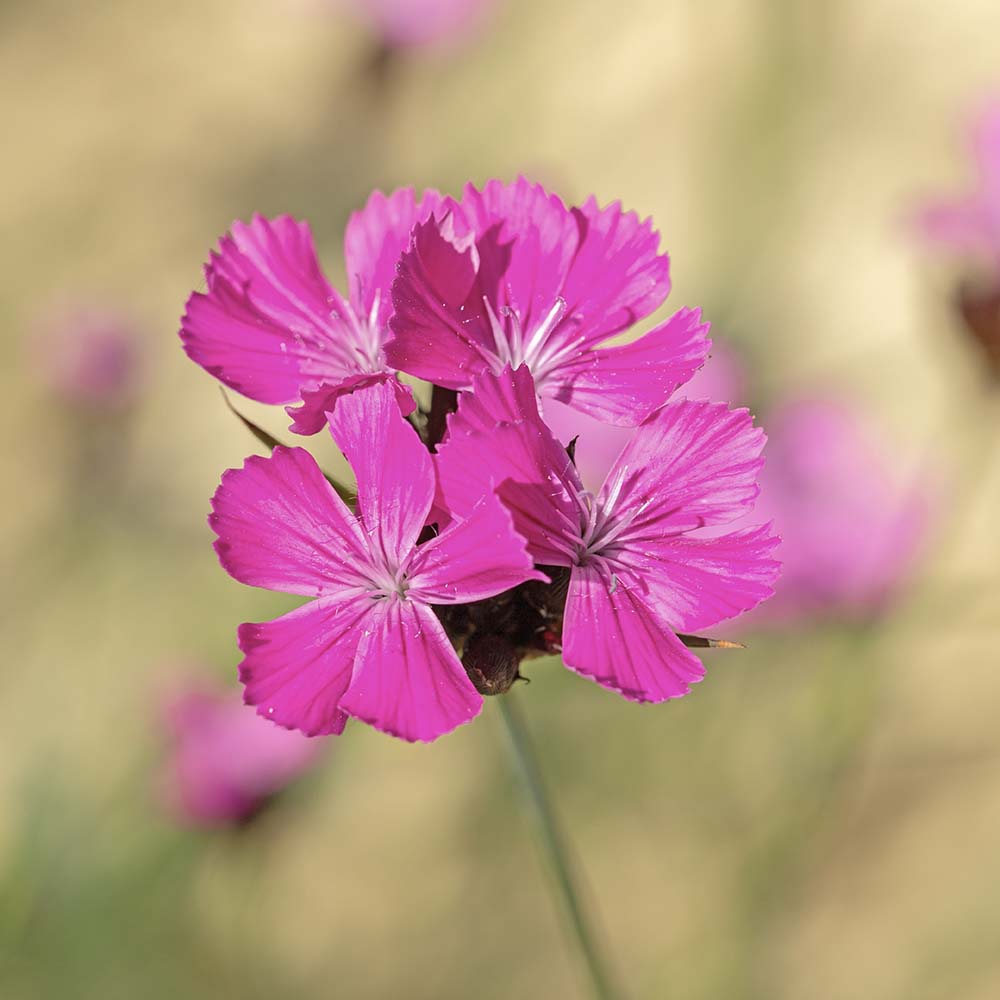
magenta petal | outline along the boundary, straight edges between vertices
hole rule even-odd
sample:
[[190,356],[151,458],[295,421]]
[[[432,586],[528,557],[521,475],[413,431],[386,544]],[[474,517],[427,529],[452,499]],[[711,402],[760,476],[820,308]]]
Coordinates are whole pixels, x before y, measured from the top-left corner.
[[432,218],[414,229],[410,248],[401,258],[392,291],[394,314],[390,324],[394,336],[385,345],[386,360],[393,367],[446,388],[460,389],[467,387],[473,375],[491,366],[495,350],[495,342],[483,300],[492,297],[482,285],[478,252],[474,247],[460,247],[448,237],[450,219],[439,222]]
[[358,652],[358,669],[339,707],[380,730],[409,741],[431,741],[475,717],[481,711],[482,699],[467,676],[439,621],[428,607],[415,602],[387,599],[378,603]]
[[648,589],[647,602],[655,607],[659,618],[680,631],[697,632],[749,610],[772,595],[781,565],[772,555],[780,540],[772,533],[770,524],[756,527],[713,537],[677,536],[634,550],[619,553],[615,559],[635,570]]
[[329,417],[331,431],[336,442],[347,458],[357,478],[358,488],[357,510],[370,549],[378,549],[397,566],[409,555],[425,522],[435,491],[435,479],[431,456],[401,413],[395,390],[390,384],[381,383],[360,389],[339,399]]
[[627,344],[579,354],[555,373],[545,385],[544,394],[613,424],[636,425],[665,403],[672,393],[691,378],[705,362],[711,342],[706,336],[710,325],[701,322],[700,310],[684,309],[640,338]]
[[648,605],[642,587],[627,570],[614,569],[607,563],[596,561],[588,565],[576,567],[572,571],[563,629],[563,661],[567,667],[635,701],[656,702],[685,695],[705,675],[702,664]]
[[418,547],[409,572],[412,599],[432,604],[453,604],[480,600],[500,593],[530,579],[547,579],[543,574],[535,572],[523,538],[515,532],[511,516],[491,490],[483,494],[464,520],[455,521],[439,536]]
[[[499,428],[492,434],[450,435],[436,455],[439,488],[436,509],[461,518],[469,516],[475,505],[487,491],[495,491],[504,506],[513,516],[516,531],[526,539],[529,553],[537,563],[548,565],[571,565],[573,549],[562,539],[578,521],[577,510],[569,493],[548,470],[541,472],[533,460],[533,445],[530,429],[508,426]],[[506,476],[498,485],[494,481],[494,474]],[[482,461],[486,449],[490,455],[489,463]]]
[[489,372],[483,373],[472,381],[471,391],[460,396],[457,411],[448,418],[448,434],[491,433],[500,426],[508,424],[533,426],[541,424],[534,382],[530,371],[525,364],[513,370],[508,364],[499,375]]
[[[468,517],[483,496],[494,490],[513,517],[515,529],[527,540],[529,551],[536,561],[548,565],[569,565],[572,557],[562,536],[578,533],[579,517],[575,496],[583,488],[568,455],[539,417],[532,378],[524,366],[512,373],[508,367],[499,377],[485,372],[474,381],[472,391],[461,396],[457,412],[449,419],[448,434],[436,457],[440,505],[458,517]],[[489,453],[489,463],[482,460],[484,452]]]
[[534,483],[554,490],[551,502],[567,513],[577,508],[566,499],[582,489],[577,472],[565,449],[556,439],[540,416],[533,378],[526,365],[514,371],[508,365],[498,376],[487,371],[473,380],[471,391],[460,395],[457,411],[449,417],[445,444],[463,437],[475,439],[509,432],[511,448],[491,447],[489,468],[498,482]]
[[542,187],[521,177],[509,184],[493,179],[480,191],[469,184],[464,191],[460,209],[479,237],[499,225],[501,240],[511,244],[510,261],[502,276],[503,301],[493,305],[508,305],[516,311],[525,332],[539,326],[561,299],[567,308],[557,331],[548,338],[551,345],[577,341],[585,347],[603,341],[645,317],[664,301],[670,289],[668,257],[658,253],[659,239],[649,220],[641,221],[634,212],[624,212],[618,202],[601,209],[594,198],[572,210]]
[[365,560],[365,541],[354,518],[322,474],[311,455],[303,449],[278,447],[270,457],[251,456],[241,469],[227,470],[212,500],[209,524],[218,536],[215,547],[223,567],[241,583],[289,593],[316,596],[359,579],[358,568]]
[[621,534],[620,544],[642,548],[646,543],[707,525],[728,523],[751,509],[758,492],[757,478],[764,462],[760,455],[766,438],[746,409],[729,410],[725,404],[683,400],[669,404],[639,427],[614,464],[600,493],[600,503],[610,505],[617,519],[630,518],[630,526]]
[[342,732],[347,717],[338,705],[351,680],[357,647],[373,611],[373,601],[367,594],[345,593],[315,601],[271,622],[242,624],[239,630],[239,644],[245,656],[239,668],[246,703],[256,706],[258,714],[287,728],[300,730],[310,736]]
[[206,267],[207,293],[194,293],[188,301],[180,333],[187,355],[225,384],[251,398],[270,404],[296,400],[301,385],[318,377],[349,371],[345,366],[342,346],[351,336],[346,317],[346,308],[321,271],[308,225],[285,216],[269,220],[257,214],[249,224],[235,222]]
[[586,343],[595,344],[629,327],[648,315],[666,299],[671,287],[668,255],[658,253],[660,234],[654,230],[649,219],[641,221],[635,212],[624,212],[618,201],[602,209],[592,196],[584,205],[574,211],[581,228],[580,244],[562,291],[571,313],[585,317],[577,333],[586,333]]
[[345,231],[345,262],[350,281],[350,301],[357,315],[368,320],[373,327],[384,330],[393,309],[389,291],[396,274],[396,265],[409,243],[411,231],[416,223],[426,220],[442,201],[438,191],[427,190],[418,201],[412,188],[401,188],[387,196],[380,191],[373,192],[363,209],[352,213]]
[[302,390],[301,405],[285,407],[286,413],[294,419],[289,429],[300,435],[314,435],[328,426],[327,413],[335,408],[336,401],[342,396],[373,384],[389,383],[395,392],[401,413],[406,417],[416,409],[416,402],[410,388],[397,380],[390,372],[372,374],[358,374],[337,382],[325,382],[313,389]]
[[541,322],[553,307],[563,290],[563,283],[574,258],[580,236],[580,221],[556,195],[549,194],[541,185],[520,177],[511,184],[492,179],[480,191],[470,184],[463,191],[461,211],[480,239],[492,232],[499,232],[500,243],[510,244],[509,254],[500,263],[503,268],[502,281],[493,285],[504,292],[493,304],[498,313],[501,305],[511,306],[517,311],[522,327],[527,330]]

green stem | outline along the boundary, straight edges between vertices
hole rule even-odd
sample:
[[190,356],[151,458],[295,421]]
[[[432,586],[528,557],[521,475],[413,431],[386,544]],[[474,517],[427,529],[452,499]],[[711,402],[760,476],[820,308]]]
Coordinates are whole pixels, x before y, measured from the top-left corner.
[[515,697],[508,693],[497,698],[515,771],[534,822],[542,849],[546,855],[563,907],[565,917],[584,961],[596,1000],[614,1000],[617,994],[612,987],[608,969],[597,943],[593,929],[584,910],[579,891],[574,882],[567,842],[560,828],[547,793],[524,719]]

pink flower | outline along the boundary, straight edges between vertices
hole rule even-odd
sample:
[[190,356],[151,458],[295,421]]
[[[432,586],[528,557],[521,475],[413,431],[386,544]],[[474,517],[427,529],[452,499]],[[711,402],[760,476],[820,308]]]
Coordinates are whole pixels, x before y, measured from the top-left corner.
[[133,403],[138,392],[141,374],[140,353],[136,329],[129,319],[109,308],[87,304],[68,304],[59,307],[42,319],[32,345],[35,367],[53,390],[70,404],[98,411],[120,411]]
[[428,191],[418,200],[409,187],[387,195],[373,193],[362,211],[352,214],[345,233],[345,255],[350,291],[347,301],[331,287],[319,266],[309,225],[284,215],[270,220],[256,214],[249,224],[236,221],[204,268],[208,291],[190,295],[180,333],[187,354],[223,383],[250,398],[267,403],[303,402],[297,411],[289,409],[295,431],[311,435],[325,426],[324,414],[342,391],[390,378],[383,349],[391,310],[389,291],[398,258],[408,242],[413,224],[427,217],[441,200],[437,192]]
[[607,340],[623,332],[661,305],[670,290],[669,263],[650,222],[623,210],[618,202],[601,209],[593,198],[572,210],[538,185],[521,178],[510,185],[491,180],[481,191],[468,185],[460,205],[448,201],[440,212],[415,227],[409,249],[403,254],[392,292],[395,313],[385,357],[397,369],[452,390],[468,389],[477,374],[526,364],[539,394],[614,424],[636,425],[656,409],[702,365],[710,345],[699,311],[684,309],[638,339],[623,345],[605,347]]
[[315,764],[321,745],[266,722],[241,703],[237,693],[196,684],[169,700],[165,717],[173,742],[162,776],[162,791],[168,807],[181,822],[199,826],[221,826],[246,822],[285,787]]
[[348,511],[306,450],[277,448],[270,458],[250,457],[242,469],[227,471],[214,498],[210,524],[218,536],[216,550],[225,569],[242,583],[316,598],[275,621],[240,626],[239,639],[245,658],[240,667],[246,701],[271,720],[311,735],[341,732],[349,714],[406,740],[430,741],[478,715],[482,703],[431,606],[476,602],[543,575],[534,571],[523,541],[489,484],[445,531],[418,545],[437,486],[431,457],[402,416],[391,385],[377,384],[341,397],[329,417],[333,437],[350,462],[358,480],[357,516]]
[[377,29],[384,43],[395,48],[424,46],[466,36],[481,24],[490,8],[496,5],[497,0],[350,0],[351,6]]
[[892,464],[851,410],[836,402],[814,399],[784,403],[769,416],[768,463],[761,477],[762,491],[757,508],[773,519],[782,541],[779,553],[784,569],[774,597],[761,612],[761,618],[781,621],[819,617],[870,618],[883,611],[911,571],[925,535],[931,498],[924,482],[907,486],[889,471]]
[[769,556],[777,541],[767,525],[709,537],[698,529],[731,523],[750,509],[756,496],[764,434],[754,428],[747,410],[729,411],[725,405],[684,400],[666,405],[635,430],[596,496],[583,487],[572,461],[538,415],[534,384],[526,366],[478,376],[449,422],[448,435],[438,453],[439,508],[463,517],[493,483],[538,564],[570,569],[562,637],[562,656],[566,666],[636,701],[659,701],[683,695],[703,676],[703,666],[677,636],[677,631],[700,631],[752,607],[770,595],[779,565]]
[[920,216],[921,226],[928,237],[954,251],[980,258],[995,267],[1000,265],[1000,100],[985,107],[971,127],[970,144],[976,168],[975,186],[969,194],[952,199],[929,202]]

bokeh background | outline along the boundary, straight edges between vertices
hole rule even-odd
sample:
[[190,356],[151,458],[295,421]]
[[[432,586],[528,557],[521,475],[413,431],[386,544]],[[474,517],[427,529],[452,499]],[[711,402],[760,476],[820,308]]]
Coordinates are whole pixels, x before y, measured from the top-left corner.
[[[878,615],[747,628],[748,651],[709,651],[707,681],[673,705],[636,707],[544,660],[519,694],[629,997],[919,1000],[1000,997],[1000,670],[997,398],[950,305],[961,264],[928,251],[911,222],[923,197],[968,186],[967,119],[1000,82],[1000,15],[994,2],[733,0],[497,2],[471,33],[389,54],[369,23],[320,0],[4,2],[0,7],[2,337],[3,489],[0,510],[4,651],[0,772],[0,994],[5,998],[484,998],[587,996],[511,780],[495,708],[435,745],[411,747],[358,725],[324,747],[321,765],[246,828],[205,831],[182,826],[162,805],[163,692],[184,676],[235,681],[235,624],[278,615],[292,602],[236,585],[216,564],[204,515],[220,474],[257,447],[222,405],[216,383],[182,355],[175,329],[209,248],[235,218],[288,211],[311,221],[328,274],[341,285],[344,220],[376,187],[433,186],[456,193],[465,181],[527,172],[573,202],[592,193],[653,216],[673,259],[672,307],[699,305],[746,362],[751,401],[762,416],[778,398],[824,392],[855,406],[885,443],[882,458],[934,496],[919,557]],[[51,370],[61,350],[43,333],[83,304],[122,316],[141,365],[133,396],[108,413],[59,391]],[[281,412],[243,404],[266,427],[283,432]]]

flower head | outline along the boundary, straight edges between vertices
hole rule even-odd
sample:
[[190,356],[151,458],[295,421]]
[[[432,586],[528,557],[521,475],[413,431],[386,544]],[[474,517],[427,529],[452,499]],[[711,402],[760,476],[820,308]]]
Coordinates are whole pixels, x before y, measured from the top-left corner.
[[[764,438],[747,412],[704,401],[668,398],[701,367],[711,344],[697,310],[683,310],[630,343],[615,340],[661,305],[670,290],[669,264],[650,221],[592,199],[574,208],[525,179],[466,187],[461,201],[377,195],[347,229],[348,270],[358,281],[349,303],[334,293],[319,270],[307,228],[287,218],[236,226],[208,267],[209,290],[190,299],[183,333],[189,354],[233,387],[262,401],[301,398],[293,429],[312,433],[326,422],[358,478],[356,510],[346,507],[307,451],[280,447],[225,474],[210,516],[222,565],[241,582],[314,598],[287,616],[239,628],[245,699],[273,722],[311,734],[340,733],[350,715],[407,740],[432,740],[478,714],[483,695],[503,694],[519,677],[524,659],[561,651],[567,666],[637,701],[659,701],[685,694],[704,670],[688,646],[711,642],[691,635],[753,607],[769,595],[778,569],[770,526],[736,527],[755,502]],[[620,438],[599,485],[580,476],[571,440],[581,433],[596,443],[600,424],[611,424]],[[396,370],[432,383],[431,408],[418,413]],[[564,428],[562,445],[545,420],[560,409],[582,426]]]
[[635,426],[656,409],[703,364],[710,344],[699,311],[684,309],[630,344],[606,346],[609,339],[623,333],[662,304],[670,289],[668,257],[659,253],[659,237],[650,223],[614,204],[602,209],[593,198],[572,209],[539,186],[521,178],[511,184],[491,180],[482,190],[467,185],[461,203],[449,202],[415,228],[409,249],[403,254],[392,290],[394,310],[386,356],[394,367],[449,389],[468,390],[477,374],[527,365],[540,397],[554,399],[610,423]]
[[241,703],[237,693],[200,683],[189,685],[168,700],[165,716],[172,742],[161,779],[164,798],[172,813],[182,822],[197,826],[221,826],[245,823],[287,785],[316,764],[321,745],[269,724]]
[[432,606],[467,603],[490,597],[530,579],[540,579],[506,510],[489,487],[443,532],[419,544],[437,486],[431,457],[401,414],[392,386],[377,383],[340,398],[329,418],[332,434],[354,469],[358,482],[357,514],[348,511],[307,451],[277,447],[270,458],[249,458],[242,469],[228,471],[214,497],[210,524],[219,537],[216,546],[223,567],[242,583],[316,598],[275,621],[241,626],[238,636],[245,658],[239,669],[247,701],[272,721],[313,734],[341,732],[349,715],[408,740],[432,740],[477,715],[483,701],[467,676]]
[[700,530],[730,523],[749,510],[756,495],[764,437],[745,410],[729,411],[725,405],[684,400],[665,406],[636,429],[596,495],[584,488],[570,457],[538,415],[534,383],[526,366],[478,376],[449,423],[447,438],[438,453],[439,508],[461,516],[484,490],[484,465],[475,458],[490,446],[489,475],[537,564],[569,569],[562,634],[562,657],[567,666],[637,701],[659,701],[684,694],[704,669],[675,633],[702,630],[752,607],[770,595],[779,565],[769,556],[777,541],[766,525],[712,536]]
[[[331,408],[337,396],[358,386],[390,379],[384,351],[391,308],[389,290],[398,257],[407,244],[413,224],[429,215],[441,198],[431,190],[418,199],[409,187],[387,196],[375,191],[362,211],[352,214],[345,235],[345,258],[350,289],[347,300],[334,290],[320,268],[309,226],[286,215],[268,219],[256,214],[250,223],[235,222],[205,267],[207,291],[190,295],[179,333],[189,356],[223,383],[250,398],[264,403],[302,403],[291,415],[296,419],[291,429],[304,434],[317,433],[325,424],[324,412]],[[394,381],[405,408],[409,393]]]

